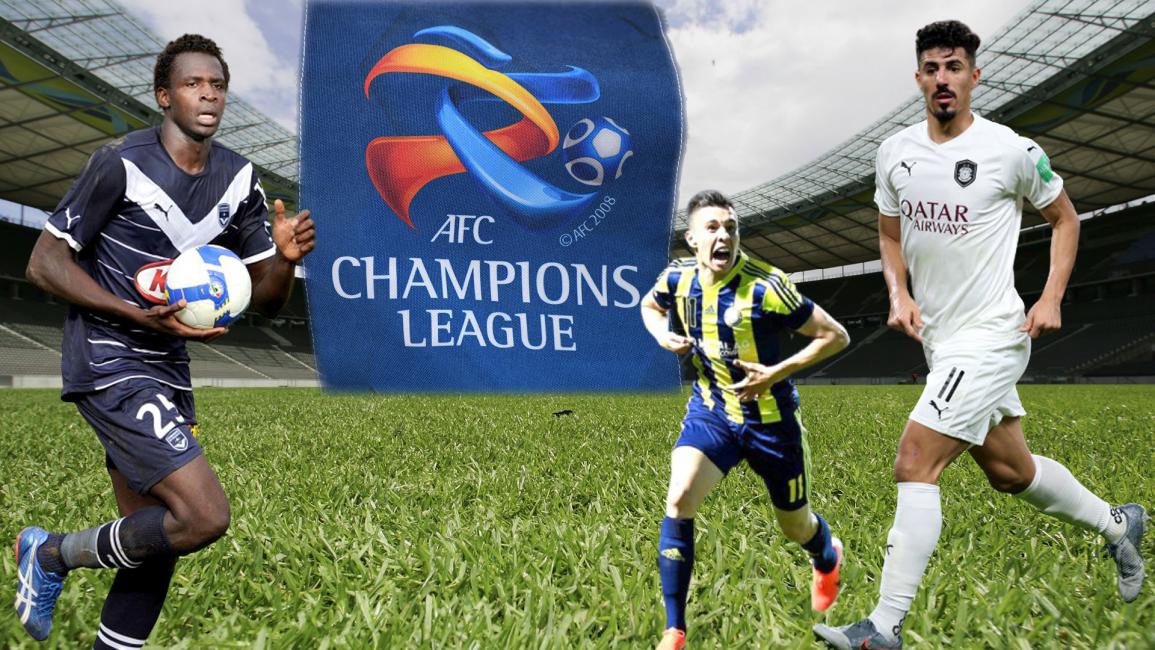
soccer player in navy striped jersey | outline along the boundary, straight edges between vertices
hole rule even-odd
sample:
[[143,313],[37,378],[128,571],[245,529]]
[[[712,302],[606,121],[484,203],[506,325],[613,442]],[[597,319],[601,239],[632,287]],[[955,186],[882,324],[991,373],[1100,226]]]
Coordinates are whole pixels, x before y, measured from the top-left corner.
[[[838,593],[841,546],[822,517],[810,512],[808,497],[811,488],[806,433],[800,418],[798,394],[789,376],[845,348],[850,341],[844,328],[821,308],[800,294],[781,270],[740,253],[738,222],[731,202],[719,192],[710,190],[698,193],[689,201],[686,240],[696,257],[674,263],[661,274],[652,292],[642,300],[641,311],[646,328],[662,348],[678,354],[690,353],[697,374],[680,435],[672,453],[670,483],[660,536],[658,562],[668,623],[659,650],[678,650],[685,645],[685,610],[694,554],[694,516],[705,497],[729,470],[745,459],[767,486],[777,519],[785,535],[808,551],[813,562],[812,607],[820,612],[830,607]],[[808,346],[786,359],[780,359],[779,336],[783,330],[794,330],[813,339]]]
[[[106,461],[121,518],[86,530],[61,535],[32,526],[23,530],[16,542],[18,575],[15,609],[28,634],[41,641],[50,634],[54,607],[67,571],[81,567],[118,569],[103,609],[94,647],[134,650],[143,646],[160,613],[177,558],[211,544],[225,533],[230,521],[229,501],[195,438],[196,419],[184,339],[208,341],[224,334],[225,329],[194,330],[174,318],[184,304],[155,305],[135,281],[139,269],[153,267],[199,245],[213,243],[235,250],[248,266],[253,286],[252,305],[265,315],[275,315],[291,294],[295,264],[314,248],[315,230],[307,211],[288,217],[280,200],[270,228],[265,197],[251,162],[212,141],[225,107],[230,73],[217,45],[203,36],[185,35],[168,44],[157,60],[154,77],[155,98],[163,113],[161,126],[132,133],[99,149],[48,221],[32,253],[26,272],[31,283],[72,304],[66,323],[62,355],[63,399],[74,402],[106,449]],[[69,490],[64,484],[55,490],[66,500]]]

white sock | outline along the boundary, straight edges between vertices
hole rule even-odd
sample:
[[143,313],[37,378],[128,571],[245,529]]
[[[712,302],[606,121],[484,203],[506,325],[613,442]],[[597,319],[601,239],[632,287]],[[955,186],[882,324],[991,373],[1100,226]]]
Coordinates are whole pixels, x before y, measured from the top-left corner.
[[1101,534],[1111,543],[1117,543],[1126,533],[1126,521],[1122,513],[1116,511],[1106,502],[1091,492],[1078,481],[1064,465],[1046,457],[1033,454],[1036,470],[1034,479],[1028,488],[1015,495],[1045,513],[1064,521]]
[[931,484],[912,482],[899,482],[895,519],[888,536],[886,553],[880,584],[880,597],[876,607],[869,617],[879,632],[893,640],[901,633],[903,620],[910,608],[930,557],[936,547],[942,526],[942,516],[939,486]]

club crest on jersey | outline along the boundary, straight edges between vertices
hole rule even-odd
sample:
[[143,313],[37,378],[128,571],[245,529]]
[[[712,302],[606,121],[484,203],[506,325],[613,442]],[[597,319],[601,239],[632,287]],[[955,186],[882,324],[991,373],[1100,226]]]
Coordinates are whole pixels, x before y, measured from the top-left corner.
[[733,306],[729,306],[723,313],[723,321],[727,326],[732,328],[738,325],[741,321],[742,315],[740,310]]
[[227,226],[231,218],[230,205],[227,203],[222,203],[217,206],[219,224],[223,227]]
[[954,173],[954,180],[962,187],[966,187],[973,183],[977,175],[977,164],[969,159],[966,159],[956,162]]
[[165,437],[166,442],[176,451],[185,451],[188,447],[188,439],[180,428],[176,428]]
[[133,282],[138,293],[148,301],[157,304],[167,304],[167,293],[166,284],[167,276],[172,260],[163,260],[143,265],[134,275]]

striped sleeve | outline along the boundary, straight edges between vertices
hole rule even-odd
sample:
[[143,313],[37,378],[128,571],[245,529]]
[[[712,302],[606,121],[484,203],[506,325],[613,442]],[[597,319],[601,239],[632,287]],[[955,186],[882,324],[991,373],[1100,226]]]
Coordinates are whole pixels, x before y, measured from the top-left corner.
[[126,189],[125,170],[117,148],[119,140],[99,148],[90,158],[84,169],[45,224],[44,229],[59,239],[64,240],[74,251],[79,252],[94,241],[99,236],[105,225],[115,214]]
[[240,213],[237,218],[236,223],[238,229],[239,247],[244,264],[251,264],[273,256],[277,250],[271,234],[271,227],[265,193],[251,163],[245,167],[251,176],[252,182],[250,193],[240,207]]
[[814,309],[814,305],[812,301],[801,294],[787,276],[777,269],[773,269],[759,278],[767,285],[762,304],[763,312],[777,315],[781,317],[785,325],[791,329],[798,329],[809,319]]
[[656,303],[665,311],[673,308],[677,288],[682,273],[688,268],[685,261],[675,261],[666,268],[659,276],[652,291],[652,295]]

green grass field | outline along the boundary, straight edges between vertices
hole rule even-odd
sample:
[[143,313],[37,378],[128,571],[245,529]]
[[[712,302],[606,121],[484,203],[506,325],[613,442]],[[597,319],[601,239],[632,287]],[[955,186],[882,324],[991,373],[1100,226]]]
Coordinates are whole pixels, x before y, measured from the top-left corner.
[[[310,390],[198,390],[201,440],[233,503],[233,527],[219,543],[181,561],[151,648],[488,648],[653,647],[664,624],[655,564],[657,530],[662,514],[668,457],[683,411],[684,396],[382,397],[325,395]],[[1096,537],[1035,513],[1029,506],[988,489],[978,469],[965,457],[943,477],[944,532],[905,629],[908,647],[1017,648],[1155,648],[1155,584],[1148,584],[1137,602],[1124,606],[1116,591],[1114,566]],[[806,555],[777,533],[761,482],[745,467],[733,471],[699,513],[695,576],[690,598],[690,639],[693,648],[815,648],[809,629],[820,617],[809,609]],[[917,387],[803,387],[804,418],[811,431],[813,506],[827,517],[848,548],[843,594],[828,616],[838,625],[868,614],[876,597],[882,547],[893,515],[895,489],[890,472],[897,436],[919,389]],[[93,525],[116,515],[99,444],[72,406],[60,402],[55,391],[0,391],[0,532],[8,540],[30,522],[63,531]],[[1134,500],[1155,506],[1155,387],[1025,386],[1026,433],[1034,451],[1061,460],[1091,488],[1111,501]],[[16,583],[12,554],[2,560],[0,647],[89,647],[112,573],[77,570],[64,585],[52,638],[42,646],[25,637],[9,607]],[[1155,556],[1150,535],[1144,553]]]

